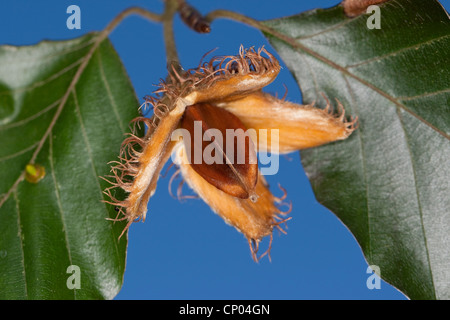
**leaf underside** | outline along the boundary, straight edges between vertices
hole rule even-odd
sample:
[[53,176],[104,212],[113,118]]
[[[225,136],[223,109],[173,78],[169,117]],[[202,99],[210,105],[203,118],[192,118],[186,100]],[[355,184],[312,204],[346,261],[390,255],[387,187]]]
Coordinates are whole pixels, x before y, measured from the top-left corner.
[[[117,159],[119,149],[130,120],[137,115],[138,102],[121,62],[109,40],[103,41],[90,57],[89,52],[98,40],[98,34],[93,33],[73,40],[56,42],[45,41],[33,46],[20,47],[0,46],[0,221],[0,299],[112,299],[122,287],[127,241],[127,237],[118,238],[124,227],[123,223],[114,223],[105,219],[115,217],[117,213],[112,206],[104,203],[102,191],[108,184],[98,177],[109,174],[108,162]],[[32,160],[36,152],[35,163],[44,167],[46,174],[37,184],[19,179],[28,162]],[[80,289],[68,289],[74,282],[69,277],[76,274],[67,269],[72,265],[78,266],[80,271]],[[70,85],[85,58],[90,60],[71,90]],[[62,99],[67,92],[67,100]]]
[[381,29],[368,29],[367,23],[370,13],[351,19],[345,16],[341,5],[325,10],[319,9],[293,16],[263,22],[284,36],[265,33],[268,38],[298,82],[305,102],[319,101],[319,105],[326,105],[320,93],[325,93],[330,100],[337,98],[345,106],[346,114],[359,117],[359,127],[347,140],[301,152],[302,163],[309,178],[318,201],[331,210],[351,231],[360,245],[369,264],[380,266],[381,277],[399,289],[412,299],[450,299],[450,161],[450,23],[447,13],[436,0],[392,0],[380,5]]

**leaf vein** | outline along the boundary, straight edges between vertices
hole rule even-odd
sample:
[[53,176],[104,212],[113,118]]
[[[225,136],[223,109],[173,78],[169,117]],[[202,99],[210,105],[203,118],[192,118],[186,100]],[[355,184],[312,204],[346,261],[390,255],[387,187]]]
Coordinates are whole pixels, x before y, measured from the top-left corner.
[[334,25],[319,32],[304,36],[295,37],[294,39],[299,40],[310,39],[325,33],[337,30],[342,27],[356,20],[357,18],[355,19],[350,19],[346,20],[343,22],[338,23]]
[[[59,191],[54,165],[53,152],[53,138],[51,134],[49,136],[49,160],[51,169],[52,177],[55,189],[55,194],[59,211],[61,217],[61,221],[63,226],[65,243],[68,254],[68,258],[71,265],[73,264],[72,259],[69,242],[68,233],[68,229],[67,229],[64,217],[64,212],[62,206],[61,197]],[[74,298],[76,299],[76,290],[73,290],[74,294]]]
[[413,179],[419,213],[420,218],[424,244],[426,252],[428,267],[433,288],[433,292],[436,298],[436,291],[431,264],[430,256],[428,247],[426,234],[424,226],[423,215],[423,211],[420,199],[420,193],[418,189],[417,177],[416,176],[416,171],[414,163],[414,158],[411,151],[408,135],[406,132],[402,114],[400,109],[397,109],[397,114],[403,131],[407,149],[411,165]]
[[[98,189],[100,193],[100,198],[103,199],[103,191],[99,182],[99,176],[97,171],[95,167],[91,144],[90,144],[88,135],[87,134],[80,108],[75,88],[73,88],[73,94],[76,114],[79,121],[83,137],[84,142],[86,146],[88,156],[94,178],[96,182]],[[116,254],[116,258],[119,262],[119,250],[117,246],[117,241],[114,241],[114,243]],[[104,210],[106,213],[106,218],[109,218],[109,213],[105,205]],[[113,237],[117,237],[114,233],[114,229],[112,227],[111,230]]]
[[117,104],[116,104],[113,96],[108,82],[104,72],[103,62],[100,54],[97,55],[99,62],[100,69],[99,67],[101,77],[106,89],[108,98],[109,99],[116,119],[123,134],[125,131],[125,127],[124,129],[123,125],[120,120],[120,116],[118,112]]
[[424,93],[419,95],[413,96],[397,97],[398,100],[407,101],[418,99],[423,97],[427,97],[444,93],[450,93],[450,88],[448,89],[446,89],[430,93]]
[[5,156],[1,158],[0,157],[0,162],[14,158],[23,154],[33,149],[39,145],[39,141],[37,141],[37,142],[28,147],[25,148],[13,154],[7,155],[9,156]]
[[59,103],[61,99],[59,99],[40,111],[26,118],[16,122],[3,126],[0,127],[0,131],[3,130],[10,129],[16,127],[21,126],[37,118],[51,110],[55,108]]
[[347,69],[358,67],[372,62],[379,61],[406,51],[416,50],[423,46],[433,43],[435,41],[441,40],[441,39],[450,37],[450,33],[442,36],[435,38],[429,40],[415,45],[403,48],[399,50],[395,51],[379,56],[368,59],[354,64],[344,66]]
[[21,260],[23,269],[24,281],[24,285],[25,295],[28,299],[28,289],[27,284],[26,277],[25,256],[24,247],[22,237],[22,230],[19,203],[18,195],[16,190],[13,195],[16,204],[17,218],[17,224],[19,233],[18,235],[21,247],[22,260]]
[[86,57],[83,57],[78,60],[68,66],[67,66],[61,70],[53,74],[49,77],[43,80],[36,82],[35,82],[31,85],[27,86],[19,87],[7,90],[0,92],[0,95],[8,94],[13,93],[18,93],[31,90],[45,85],[46,84],[58,78],[71,70],[82,63],[85,58]]
[[[361,152],[361,161],[364,178],[365,191],[366,195],[365,200],[366,198],[367,222],[367,227],[369,239],[368,244],[368,256],[372,264],[372,258],[371,233],[370,220],[370,216],[369,193],[369,189],[367,169],[366,160],[365,162],[366,157],[365,153],[363,137],[361,131],[362,130],[358,130],[352,134],[357,134]],[[356,109],[358,109],[358,105],[356,102],[354,91],[345,75],[343,75],[344,80],[346,84],[351,98],[353,103],[352,106]],[[358,110],[355,110],[356,114],[358,114]]]

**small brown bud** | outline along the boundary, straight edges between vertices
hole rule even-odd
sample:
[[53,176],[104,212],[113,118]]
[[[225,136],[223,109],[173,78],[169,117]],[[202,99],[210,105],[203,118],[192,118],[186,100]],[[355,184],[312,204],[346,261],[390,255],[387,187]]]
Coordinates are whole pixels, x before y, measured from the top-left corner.
[[190,28],[199,33],[210,33],[210,23],[203,16],[200,12],[190,5],[185,2],[182,2],[179,7],[179,11],[180,17],[185,24]]
[[350,17],[354,17],[359,15],[365,13],[367,9],[370,5],[376,5],[384,2],[388,0],[343,0],[342,3],[344,10],[345,14]]
[[45,168],[42,166],[38,164],[27,164],[25,168],[25,178],[28,182],[33,183],[38,183],[41,179],[45,177]]

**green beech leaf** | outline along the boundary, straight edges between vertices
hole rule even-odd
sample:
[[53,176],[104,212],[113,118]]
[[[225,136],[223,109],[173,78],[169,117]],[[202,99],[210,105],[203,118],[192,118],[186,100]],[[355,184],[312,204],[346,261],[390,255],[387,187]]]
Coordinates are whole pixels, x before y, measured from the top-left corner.
[[46,41],[33,46],[18,47],[0,46],[0,295],[0,299],[112,299],[122,286],[125,263],[127,235],[118,240],[125,224],[105,220],[117,216],[114,207],[103,203],[102,191],[108,184],[98,177],[109,174],[108,162],[116,159],[129,122],[136,115],[138,102],[125,71],[109,40],[100,41],[99,34],[93,33],[70,41],[52,42]]
[[368,29],[367,21],[374,13],[364,14],[352,19],[346,17],[340,5],[326,10],[319,9],[293,16],[263,22],[275,31],[265,33],[299,83],[305,102],[317,101],[320,106],[324,106],[323,92],[332,102],[336,97],[346,107],[346,115],[359,116],[359,127],[347,140],[300,152],[302,161],[318,201],[334,212],[351,231],[359,243],[369,264],[378,266],[382,277],[412,299],[450,299],[450,113],[450,23],[448,15],[436,0],[392,0],[380,5],[380,29]]

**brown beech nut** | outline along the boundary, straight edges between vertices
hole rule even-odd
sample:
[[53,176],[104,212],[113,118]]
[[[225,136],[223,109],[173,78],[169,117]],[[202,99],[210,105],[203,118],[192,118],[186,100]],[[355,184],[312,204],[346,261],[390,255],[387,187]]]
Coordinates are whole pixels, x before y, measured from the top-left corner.
[[[201,103],[187,107],[180,127],[188,130],[190,138],[184,140],[186,150],[189,155],[188,159],[191,166],[197,173],[212,185],[230,195],[244,199],[251,197],[256,198],[255,190],[258,174],[258,168],[256,151],[250,136],[246,135],[246,129],[240,119],[227,110],[205,103]],[[204,156],[212,158],[205,160]],[[196,124],[199,130],[195,130]]]

